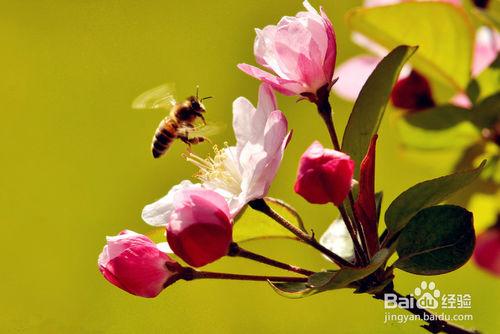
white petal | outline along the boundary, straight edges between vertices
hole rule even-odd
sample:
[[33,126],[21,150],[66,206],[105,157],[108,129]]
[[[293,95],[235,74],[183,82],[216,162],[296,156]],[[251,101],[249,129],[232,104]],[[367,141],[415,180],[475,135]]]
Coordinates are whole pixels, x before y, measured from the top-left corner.
[[174,253],[170,247],[168,243],[169,242],[162,242],[157,244],[157,248],[162,252],[168,254],[172,254]]
[[272,89],[269,85],[265,84],[261,84],[259,88],[257,115],[253,116],[259,118],[254,120],[255,122],[256,120],[258,125],[264,125],[271,112],[277,109],[277,104],[275,95]]
[[192,187],[201,188],[201,184],[194,184],[188,180],[184,180],[179,184],[172,187],[168,193],[163,197],[157,201],[151,204],[145,206],[142,213],[142,219],[147,223],[154,226],[166,226],[170,218],[170,216],[173,210],[173,202],[175,194],[180,190]]
[[354,247],[349,233],[342,219],[336,219],[332,223],[321,237],[319,241],[322,245],[346,260],[352,262],[354,258]]

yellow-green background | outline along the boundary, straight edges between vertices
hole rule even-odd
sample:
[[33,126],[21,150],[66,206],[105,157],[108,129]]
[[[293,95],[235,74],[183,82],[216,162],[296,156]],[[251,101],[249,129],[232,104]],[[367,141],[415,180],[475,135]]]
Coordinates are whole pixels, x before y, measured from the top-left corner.
[[[253,28],[276,22],[283,14],[292,15],[301,9],[300,1],[166,1],[70,1],[27,0],[0,2],[0,144],[1,149],[0,196],[0,219],[3,237],[0,243],[0,333],[289,333],[312,332],[341,333],[414,333],[419,331],[416,323],[383,325],[384,311],[381,303],[365,295],[355,295],[346,290],[321,294],[304,300],[290,300],[277,296],[266,284],[211,281],[181,282],[170,287],[155,299],[142,299],[128,294],[107,283],[98,272],[96,261],[106,237],[126,228],[145,233],[149,228],[139,218],[143,206],[161,196],[174,184],[194,174],[195,169],[180,158],[185,146],[178,144],[161,160],[153,160],[149,151],[150,139],[163,112],[138,112],[130,109],[130,101],[144,90],[165,82],[176,82],[180,99],[192,93],[198,83],[202,94],[216,96],[206,103],[209,119],[230,124],[232,101],[241,94],[256,102],[257,82],[239,71],[235,65],[239,62],[255,63],[252,53]],[[302,212],[308,225],[320,233],[337,214],[331,206],[311,206],[293,193],[292,189],[298,156],[316,138],[328,144],[327,134],[311,105],[280,96],[279,103],[295,133],[270,194],[292,203]],[[382,126],[377,163],[377,188],[385,191],[385,205],[400,192],[418,181],[445,173],[451,160],[443,154],[432,154],[424,161],[400,150],[392,124],[394,113],[389,112]],[[487,333],[499,332],[500,320],[498,313],[500,294],[498,281],[469,264],[448,275],[433,278],[443,293],[471,293],[474,321],[461,324],[479,328]],[[326,268],[329,264],[311,250],[286,241],[250,243],[249,248],[314,269]],[[362,50],[351,44],[343,17],[346,11],[360,1],[322,1],[335,26],[339,42],[338,60],[342,61]],[[211,266],[213,270],[254,273],[275,272],[243,260],[227,259]],[[423,278],[397,271],[396,287],[403,293],[409,293]],[[350,103],[335,98],[334,109],[338,124],[344,125],[350,108]],[[213,139],[219,143],[234,141],[229,125],[224,133]],[[195,148],[201,155],[209,151],[209,145]]]

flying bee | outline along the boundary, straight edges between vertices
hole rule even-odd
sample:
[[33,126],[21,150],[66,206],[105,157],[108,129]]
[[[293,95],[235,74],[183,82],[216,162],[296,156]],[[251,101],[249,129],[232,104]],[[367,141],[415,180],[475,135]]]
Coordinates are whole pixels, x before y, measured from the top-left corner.
[[[186,144],[189,150],[192,144],[197,144],[205,141],[209,141],[206,135],[217,132],[217,126],[213,125],[207,125],[203,114],[206,110],[202,102],[210,97],[199,98],[197,86],[196,96],[189,96],[184,102],[175,102],[173,86],[165,84],[147,91],[136,98],[132,104],[132,108],[137,109],[161,109],[170,110],[170,114],[161,121],[156,130],[152,142],[152,153],[154,158],[158,158],[164,154],[176,139],[179,139]],[[202,125],[195,125],[198,118],[202,121]]]

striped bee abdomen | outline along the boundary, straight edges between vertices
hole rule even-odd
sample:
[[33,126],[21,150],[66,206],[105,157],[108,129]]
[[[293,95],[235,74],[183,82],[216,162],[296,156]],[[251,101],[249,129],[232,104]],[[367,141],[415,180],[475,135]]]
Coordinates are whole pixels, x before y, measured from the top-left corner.
[[152,144],[152,151],[154,158],[158,158],[165,153],[176,138],[177,134],[178,124],[173,118],[167,117],[161,121],[155,133]]

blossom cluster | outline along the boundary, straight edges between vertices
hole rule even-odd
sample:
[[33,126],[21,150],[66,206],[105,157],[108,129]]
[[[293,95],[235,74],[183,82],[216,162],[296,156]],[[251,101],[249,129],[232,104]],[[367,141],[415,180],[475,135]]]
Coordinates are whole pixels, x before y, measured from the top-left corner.
[[[166,287],[180,279],[189,280],[200,278],[234,278],[283,282],[306,282],[308,277],[277,277],[242,275],[205,272],[197,269],[227,256],[242,256],[307,276],[315,272],[282,263],[242,249],[233,239],[234,224],[247,206],[263,212],[291,231],[299,239],[320,251],[326,257],[341,268],[365,268],[382,248],[378,232],[379,213],[377,207],[375,189],[375,157],[377,134],[372,137],[362,161],[356,161],[339,146],[331,117],[331,109],[328,98],[331,89],[347,98],[356,98],[364,82],[380,60],[363,56],[353,59],[335,71],[337,44],[333,25],[322,8],[318,11],[304,0],[305,10],[293,17],[285,16],[277,24],[256,30],[254,52],[257,63],[266,70],[247,64],[237,65],[242,71],[261,81],[256,107],[245,97],[238,97],[232,104],[233,126],[236,143],[214,148],[213,157],[201,157],[190,151],[186,155],[186,160],[198,167],[197,182],[183,180],[173,187],[160,199],[144,207],[141,218],[149,225],[164,228],[167,243],[156,244],[148,237],[127,230],[109,238],[98,260],[99,270],[110,283],[132,294],[144,297],[155,297]],[[308,100],[315,104],[330,133],[333,148],[324,147],[319,141],[314,141],[303,154],[298,163],[294,191],[311,204],[331,204],[338,208],[341,218],[335,220],[318,242],[315,237],[289,224],[268,206],[265,201],[292,136],[285,114],[278,108],[275,92]],[[434,102],[427,79],[413,69],[409,69],[398,81],[392,93],[392,101],[397,106],[412,110],[430,107]],[[484,50],[478,45],[474,74],[493,60],[481,57]],[[380,51],[381,47],[361,36],[357,36],[366,46]],[[367,1],[366,5],[374,5],[375,1]],[[338,84],[334,73],[340,77]]]

